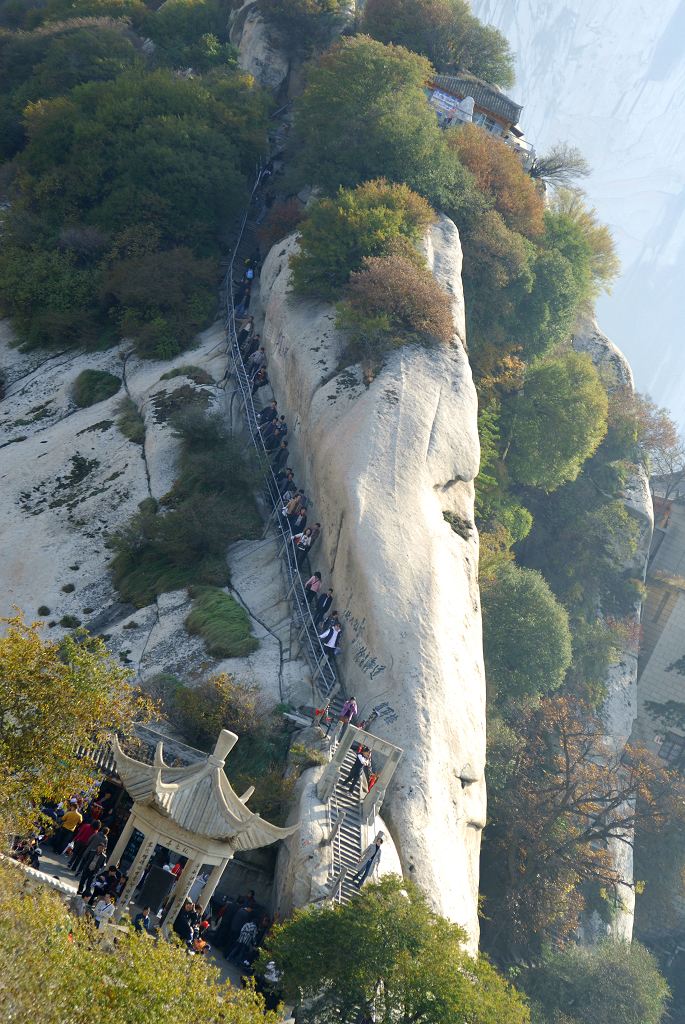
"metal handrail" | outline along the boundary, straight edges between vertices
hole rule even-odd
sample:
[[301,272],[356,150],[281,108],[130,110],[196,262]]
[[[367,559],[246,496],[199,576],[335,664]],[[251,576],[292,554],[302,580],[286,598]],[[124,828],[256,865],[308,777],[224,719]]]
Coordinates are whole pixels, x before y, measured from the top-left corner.
[[[233,296],[233,273],[235,260],[248,219],[250,207],[263,176],[263,169],[259,168],[257,173],[248,204],[244,212],[224,281],[226,312],[224,324],[236,379],[250,436],[263,472],[266,491],[280,536],[289,584],[289,595],[296,612],[296,620],[301,629],[300,640],[320,696],[326,698],[331,694],[339,681],[318,634],[296,560],[290,528],[283,521],[279,489],[259,427],[249,378],[238,345]],[[306,642],[302,644],[303,635]]]

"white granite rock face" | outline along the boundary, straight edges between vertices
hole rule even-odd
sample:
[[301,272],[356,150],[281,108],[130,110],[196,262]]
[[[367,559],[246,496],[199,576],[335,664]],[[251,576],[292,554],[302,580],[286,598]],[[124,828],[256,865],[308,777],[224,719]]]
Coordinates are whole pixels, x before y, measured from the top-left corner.
[[[324,529],[315,565],[335,589],[334,603],[345,624],[344,653],[340,660],[348,693],[356,695],[362,713],[378,700],[389,701],[399,718],[382,732],[406,751],[382,809],[407,877],[415,879],[430,896],[436,908],[467,929],[473,949],[478,937],[477,904],[480,837],[485,820],[485,691],[478,584],[478,538],[473,522],[473,481],[479,466],[476,395],[464,346],[464,313],[461,283],[461,249],[456,227],[443,217],[428,234],[426,251],[437,277],[453,296],[455,333],[452,345],[430,349],[410,346],[394,354],[368,388],[362,383],[359,366],[338,371],[343,346],[332,306],[300,301],[289,294],[288,258],[297,246],[294,237],[273,247],[260,277],[270,378],[290,424],[295,475],[307,488]],[[461,537],[444,520],[446,510],[456,515],[463,525]]]
[[[616,751],[622,751],[629,739],[637,716],[637,672],[638,652],[636,644],[622,650],[618,662],[610,666],[606,681],[607,696],[603,711],[608,741]],[[575,350],[589,354],[609,390],[634,389],[632,369],[623,353],[601,332],[594,318],[586,318],[578,324],[572,342]],[[633,560],[623,568],[631,570],[631,575],[644,581],[653,529],[653,510],[647,474],[642,466],[635,464],[622,493],[623,504],[640,526],[639,542]],[[629,941],[632,937],[635,897],[630,885],[624,885],[621,892],[622,905],[613,922],[610,932],[616,937]],[[633,877],[633,859],[632,846],[614,840],[611,847],[614,864],[621,877],[630,882]],[[589,942],[607,933],[607,926],[596,913],[583,921],[583,937]],[[642,604],[638,600],[630,617],[637,626],[640,621]]]
[[290,69],[290,60],[285,51],[276,45],[273,37],[259,10],[258,0],[248,0],[230,18],[230,40],[238,49],[238,64],[241,69],[252,75],[259,84],[276,94],[286,82]]
[[[15,605],[33,620],[41,606],[49,608],[47,636],[56,638],[66,630],[59,622],[66,615],[105,636],[110,650],[143,679],[165,671],[192,681],[218,671],[230,671],[240,680],[259,683],[268,704],[312,702],[311,684],[305,662],[284,657],[283,638],[288,636],[284,586],[273,542],[234,544],[228,555],[236,596],[252,614],[252,629],[261,645],[249,658],[218,661],[209,657],[201,639],[187,633],[184,623],[192,605],[185,590],[160,595],[155,603],[139,610],[119,602],[108,568],[112,553],[106,546],[107,535],[124,525],[147,497],[159,499],[171,489],[177,474],[178,444],[160,403],[179,392],[207,394],[212,408],[224,409],[225,393],[210,385],[200,387],[183,375],[161,381],[161,376],[175,366],[194,364],[208,371],[218,382],[227,368],[223,332],[219,324],[200,334],[197,347],[167,362],[142,361],[119,350],[86,354],[21,353],[11,346],[11,331],[2,324],[0,363],[8,377],[7,395],[0,405],[2,468],[0,472],[0,529],[2,533],[0,615],[10,615]],[[72,381],[84,369],[105,369],[126,379],[126,388],[145,419],[145,450],[118,431],[117,406],[126,391],[84,410],[76,407],[71,398]]]

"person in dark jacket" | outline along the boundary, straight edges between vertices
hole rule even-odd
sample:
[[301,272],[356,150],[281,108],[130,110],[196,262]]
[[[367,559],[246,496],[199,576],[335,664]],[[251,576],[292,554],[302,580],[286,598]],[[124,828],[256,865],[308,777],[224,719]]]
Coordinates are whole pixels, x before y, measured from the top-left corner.
[[193,903],[187,899],[183,907],[179,912],[173,924],[173,931],[187,944],[191,943],[193,936],[193,919],[195,912]]
[[[326,593],[320,595],[317,599],[316,606],[316,610],[314,618],[315,624],[317,628],[322,624],[332,603],[333,595],[333,590],[329,589]],[[334,612],[335,616],[338,613]]]
[[151,907],[145,907],[142,911],[137,914],[133,922],[135,930],[140,933],[144,931],[148,934],[154,934],[154,928],[151,917]]
[[356,754],[354,763],[350,771],[344,780],[342,785],[347,785],[350,793],[353,793],[360,778],[363,770],[370,768],[371,760],[371,753],[369,749],[365,747],[361,747]]
[[121,878],[121,873],[114,865],[110,865],[106,871],[97,875],[93,884],[93,890],[88,902],[91,907],[98,900],[108,893],[117,896]]
[[252,919],[254,911],[253,905],[249,903],[237,910],[233,917],[227,941],[224,947],[224,955],[228,958],[236,943],[241,930],[246,923]]
[[288,444],[287,440],[283,440],[273,457],[272,466],[274,470],[278,470],[285,465],[289,455]]
[[106,862],[106,848],[101,841],[95,852],[86,856],[85,863],[80,875],[78,888],[77,892],[85,897],[89,895],[91,886],[94,878],[102,869]]
[[272,400],[269,404],[262,409],[257,416],[257,421],[260,427],[265,427],[278,418],[277,404],[276,400]]

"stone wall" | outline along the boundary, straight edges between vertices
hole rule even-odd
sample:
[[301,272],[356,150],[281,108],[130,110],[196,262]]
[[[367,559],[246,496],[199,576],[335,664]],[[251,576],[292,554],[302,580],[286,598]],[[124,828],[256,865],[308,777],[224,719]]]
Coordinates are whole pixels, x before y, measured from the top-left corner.
[[[455,332],[452,345],[427,349],[411,346],[394,353],[368,388],[363,385],[359,366],[338,370],[344,343],[334,325],[333,307],[299,300],[290,295],[289,255],[297,248],[293,238],[274,246],[265,263],[260,280],[270,377],[281,407],[288,415],[297,479],[307,488],[324,531],[313,564],[332,585],[345,630],[341,667],[348,693],[355,694],[363,714],[379,699],[390,702],[399,717],[382,731],[405,752],[382,812],[397,846],[405,875],[418,881],[440,911],[466,928],[474,949],[478,938],[477,904],[480,837],[485,820],[485,692],[477,570],[478,540],[473,521],[474,478],[479,466],[476,395],[465,350],[460,242],[455,226],[443,216],[429,233],[425,250],[436,275],[453,297]],[[453,512],[463,525],[460,536],[444,519],[443,512]]]

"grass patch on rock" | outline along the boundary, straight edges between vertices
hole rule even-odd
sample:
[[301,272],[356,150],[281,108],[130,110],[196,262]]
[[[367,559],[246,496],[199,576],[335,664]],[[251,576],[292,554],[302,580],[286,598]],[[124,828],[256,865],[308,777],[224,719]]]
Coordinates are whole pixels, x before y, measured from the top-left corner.
[[214,379],[205,369],[193,364],[188,364],[169,370],[160,377],[161,381],[172,379],[179,376],[184,376],[190,379],[197,385],[209,385],[215,383]]
[[97,370],[84,370],[77,377],[73,384],[72,395],[76,405],[82,408],[89,407],[111,397],[118,392],[121,386],[121,379],[109,372]]
[[144,419],[135,402],[127,395],[119,403],[117,409],[118,413],[117,424],[118,429],[130,440],[135,443],[143,445],[145,438],[145,426]]
[[219,658],[244,657],[255,651],[259,645],[257,640],[251,633],[249,616],[232,596],[217,588],[211,587],[200,587],[192,590],[193,607],[185,623],[189,633],[202,636],[210,656]]

